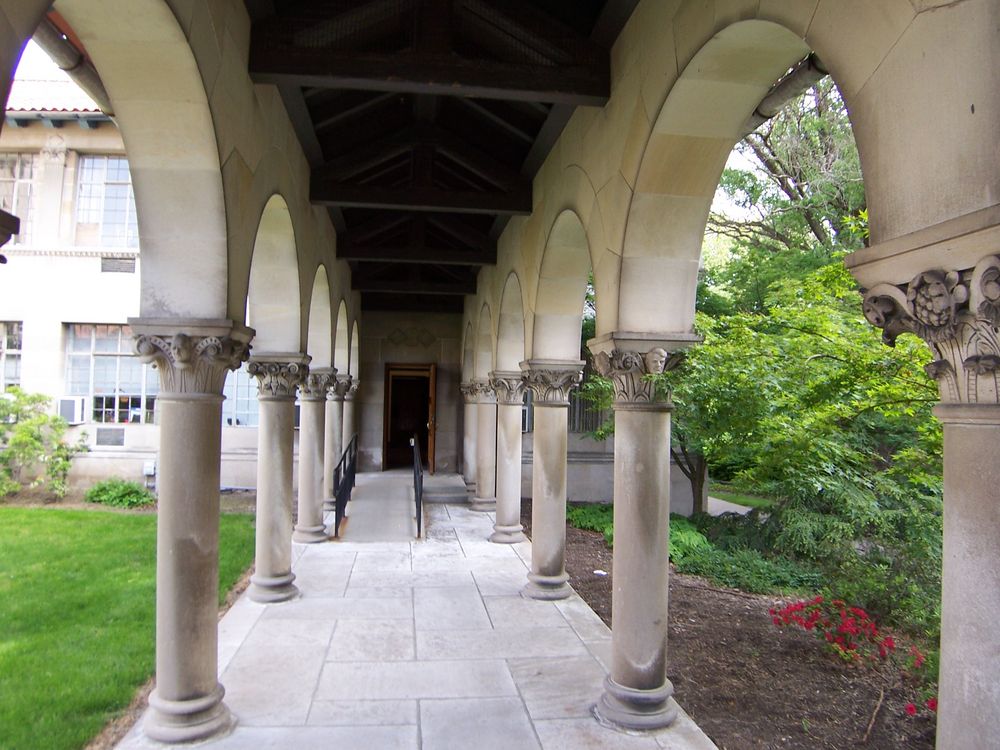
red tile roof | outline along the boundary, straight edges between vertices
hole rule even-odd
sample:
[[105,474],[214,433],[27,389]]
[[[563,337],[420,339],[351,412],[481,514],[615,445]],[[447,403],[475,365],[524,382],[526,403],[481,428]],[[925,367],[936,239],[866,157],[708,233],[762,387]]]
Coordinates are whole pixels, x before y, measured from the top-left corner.
[[97,113],[101,112],[92,99],[70,80],[20,80],[14,79],[6,108],[7,113],[29,112]]

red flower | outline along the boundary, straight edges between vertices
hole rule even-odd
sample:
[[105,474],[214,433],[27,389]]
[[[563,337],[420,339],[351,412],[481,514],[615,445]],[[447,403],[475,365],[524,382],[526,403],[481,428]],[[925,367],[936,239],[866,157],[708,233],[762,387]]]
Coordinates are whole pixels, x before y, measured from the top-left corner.
[[929,710],[936,712],[938,703],[936,697],[932,697],[926,701],[926,705]]
[[906,704],[905,708],[905,712],[910,716],[915,716],[917,712],[917,708],[913,702]]
[[782,621],[779,617],[774,617],[772,620],[775,626],[782,626]]

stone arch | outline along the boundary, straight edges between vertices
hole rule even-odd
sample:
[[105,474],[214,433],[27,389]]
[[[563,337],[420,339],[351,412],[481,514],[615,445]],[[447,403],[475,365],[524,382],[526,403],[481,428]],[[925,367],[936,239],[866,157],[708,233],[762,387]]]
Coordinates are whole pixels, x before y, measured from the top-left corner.
[[268,201],[261,215],[252,253],[246,309],[247,324],[256,330],[254,345],[256,352],[299,352],[301,347],[300,284],[294,232],[287,205],[281,195],[275,194]]
[[525,318],[520,281],[515,273],[511,272],[508,276],[502,292],[498,320],[496,369],[506,371],[518,371],[520,363],[525,359]]
[[349,372],[350,365],[351,343],[349,337],[349,329],[348,310],[345,302],[341,299],[337,314],[334,335],[334,349],[333,366],[337,368],[339,374],[345,374]]
[[711,38],[696,53],[673,86],[656,119],[644,151],[628,213],[623,250],[618,307],[618,326],[622,331],[684,333],[692,330],[701,247],[711,203],[726,161],[750,114],[777,79],[810,51],[801,38],[783,26],[768,21],[752,20],[731,24]]
[[355,319],[352,326],[350,342],[349,373],[356,378],[359,376],[359,367],[360,353],[359,349],[360,343],[359,325],[357,319]]
[[591,269],[591,255],[586,231],[579,216],[573,210],[564,210],[556,219],[551,228],[543,253],[536,294],[532,357],[539,359],[578,360],[580,355],[581,324],[589,273]]
[[328,368],[333,366],[333,351],[332,346],[333,336],[329,281],[325,266],[321,264],[317,269],[314,279],[310,298],[309,315],[307,330],[307,352],[311,357],[310,366],[314,368]]
[[470,320],[466,326],[463,344],[462,377],[462,381],[469,381],[474,377],[475,367],[475,339],[473,326]]
[[491,312],[488,303],[484,303],[481,308],[476,336],[476,341],[474,363],[474,377],[481,379],[489,378],[489,374],[493,369],[493,328]]
[[188,41],[170,6],[163,0],[113,0],[96,4],[85,0],[59,0],[56,8],[82,41],[108,91],[128,155],[134,190],[142,250],[141,316],[153,318],[177,317],[219,319],[227,316],[227,226],[218,145],[202,76]]

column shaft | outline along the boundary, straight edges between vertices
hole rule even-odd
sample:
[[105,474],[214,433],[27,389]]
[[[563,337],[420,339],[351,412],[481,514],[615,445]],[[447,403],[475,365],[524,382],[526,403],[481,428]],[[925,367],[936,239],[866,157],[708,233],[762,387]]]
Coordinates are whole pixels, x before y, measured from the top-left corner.
[[343,402],[328,394],[325,406],[325,429],[324,452],[323,487],[324,509],[328,510],[332,509],[334,489],[332,485],[334,469],[339,461],[342,453],[343,413]]
[[293,535],[293,540],[302,543],[324,542],[328,540],[322,516],[323,490],[325,400],[325,386],[320,396],[302,397],[300,411],[298,504],[298,519]]
[[[489,540],[496,543],[516,543],[526,540],[520,520],[521,503],[522,409],[520,398],[523,394],[523,385],[516,389],[516,403],[510,403],[511,399],[505,398],[497,405],[497,423],[496,482],[497,486],[496,503],[496,519],[493,533]],[[517,384],[521,383],[518,373]]]
[[495,400],[487,395],[481,395],[477,408],[477,493],[472,506],[474,510],[490,511],[495,509],[496,497],[497,408]]
[[474,394],[470,383],[464,383],[461,388],[464,399],[463,426],[463,475],[467,488],[475,490],[477,477],[476,445],[477,441],[477,405],[474,400]]
[[941,404],[934,411],[944,423],[944,531],[940,673],[936,747],[946,750],[993,746],[997,738],[996,717],[1000,709],[1000,633],[990,625],[1000,606],[1000,462],[997,451],[1000,444],[1000,405]]
[[551,600],[566,598],[571,594],[565,567],[568,422],[568,404],[550,405],[536,402],[534,412],[532,476],[532,564],[524,594],[531,598]]
[[342,445],[345,450],[351,439],[357,432],[356,393],[359,385],[356,381],[352,381],[348,390],[344,397],[343,418],[343,432]]

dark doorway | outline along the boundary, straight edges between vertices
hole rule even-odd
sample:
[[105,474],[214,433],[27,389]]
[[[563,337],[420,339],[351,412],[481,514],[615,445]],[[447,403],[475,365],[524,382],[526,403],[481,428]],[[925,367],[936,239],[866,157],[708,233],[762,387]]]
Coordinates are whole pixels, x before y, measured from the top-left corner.
[[412,466],[413,460],[410,440],[415,433],[420,441],[422,462],[432,474],[434,469],[435,396],[436,366],[432,364],[426,365],[398,365],[388,364],[386,368],[386,381],[384,431],[384,469]]

